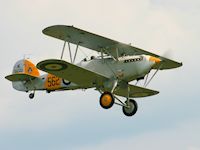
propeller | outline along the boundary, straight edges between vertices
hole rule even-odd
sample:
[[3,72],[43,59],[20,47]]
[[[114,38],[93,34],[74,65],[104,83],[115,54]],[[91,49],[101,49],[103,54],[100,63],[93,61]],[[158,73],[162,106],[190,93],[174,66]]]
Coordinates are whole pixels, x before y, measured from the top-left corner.
[[169,49],[168,50],[164,52],[162,56],[167,58],[171,58],[172,56],[172,51],[173,50]]

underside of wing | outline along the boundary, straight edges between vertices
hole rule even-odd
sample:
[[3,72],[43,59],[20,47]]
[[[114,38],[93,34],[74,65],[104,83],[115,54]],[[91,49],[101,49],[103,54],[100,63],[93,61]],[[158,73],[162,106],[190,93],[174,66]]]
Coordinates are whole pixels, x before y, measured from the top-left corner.
[[75,65],[62,60],[53,59],[49,59],[38,63],[37,66],[37,68],[43,71],[47,72],[56,76],[67,80],[75,83],[83,87],[93,87],[98,84],[99,85],[101,85],[107,78],[104,76],[91,71]]
[[19,81],[27,81],[34,80],[36,77],[37,79],[37,77],[27,74],[23,73],[19,73],[17,74],[12,74],[5,77],[6,79],[12,82]]
[[[132,85],[128,84],[130,85],[128,85],[130,89],[129,96],[130,98],[137,98],[151,96],[155,95],[159,93],[160,92],[149,89],[136,86]],[[119,87],[120,88],[116,88],[116,91],[115,89],[114,94],[121,96],[126,97],[128,96],[127,88]]]

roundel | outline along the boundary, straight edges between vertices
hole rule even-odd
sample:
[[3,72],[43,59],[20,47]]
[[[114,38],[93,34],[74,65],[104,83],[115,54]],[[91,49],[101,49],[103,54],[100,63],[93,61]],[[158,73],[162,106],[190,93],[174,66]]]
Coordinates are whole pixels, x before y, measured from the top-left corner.
[[58,63],[46,63],[42,65],[41,64],[41,68],[42,68],[48,71],[59,71],[63,70],[67,68],[67,65],[62,63],[56,62]]

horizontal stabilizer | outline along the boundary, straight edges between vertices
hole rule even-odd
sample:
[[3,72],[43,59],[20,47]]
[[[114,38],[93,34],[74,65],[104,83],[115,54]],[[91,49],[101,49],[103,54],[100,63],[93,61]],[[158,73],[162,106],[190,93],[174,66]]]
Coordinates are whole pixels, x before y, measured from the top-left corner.
[[19,73],[15,74],[12,74],[5,77],[6,79],[12,82],[21,81],[28,81],[32,80],[36,78],[38,78],[38,77],[23,73]]

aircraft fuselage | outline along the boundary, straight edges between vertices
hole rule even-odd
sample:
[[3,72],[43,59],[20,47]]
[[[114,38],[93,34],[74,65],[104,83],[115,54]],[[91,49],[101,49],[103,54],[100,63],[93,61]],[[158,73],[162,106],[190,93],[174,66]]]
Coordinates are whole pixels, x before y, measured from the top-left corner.
[[[134,80],[137,80],[144,77],[147,73],[149,73],[155,63],[149,59],[150,56],[143,55],[139,55],[137,56],[127,56],[119,57],[117,61],[112,58],[108,58],[90,57],[93,59],[87,60],[85,59],[78,63],[76,65],[102,75],[112,80],[113,79],[121,80],[127,82],[127,83]],[[45,74],[31,81],[21,81],[13,82],[13,87],[18,90],[21,91],[42,90],[46,90],[49,92],[53,91],[68,90],[83,89],[92,88],[90,87],[82,87],[79,85],[75,83],[59,78],[54,75],[49,74]],[[17,62],[16,66],[20,65]],[[16,69],[15,67],[14,65],[14,69]]]

